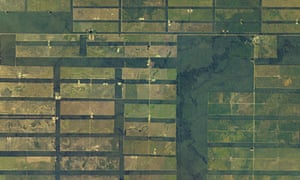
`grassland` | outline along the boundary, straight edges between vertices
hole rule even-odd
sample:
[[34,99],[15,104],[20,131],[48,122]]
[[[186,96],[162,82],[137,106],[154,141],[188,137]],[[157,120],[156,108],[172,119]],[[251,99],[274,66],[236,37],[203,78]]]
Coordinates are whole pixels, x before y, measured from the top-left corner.
[[150,104],[150,106],[146,104],[125,104],[125,117],[131,118],[129,117],[140,118],[148,118],[149,111],[152,118],[175,118],[176,116],[176,105],[170,104]]
[[29,0],[25,1],[27,2],[28,11],[63,11],[70,12],[71,10],[70,3],[71,5],[70,0]]
[[61,123],[61,133],[104,133],[113,133],[114,131],[114,121],[112,120],[62,120]]
[[112,68],[100,68],[76,67],[61,67],[61,79],[114,79],[115,75],[115,70]]
[[171,6],[192,6],[190,7],[196,6],[211,7],[213,3],[212,4],[212,0],[169,0],[168,5]]

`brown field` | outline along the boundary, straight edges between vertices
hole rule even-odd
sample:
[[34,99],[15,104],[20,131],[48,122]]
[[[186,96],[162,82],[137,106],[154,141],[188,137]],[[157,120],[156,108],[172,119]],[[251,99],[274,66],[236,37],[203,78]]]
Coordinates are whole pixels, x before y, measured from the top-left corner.
[[[122,68],[122,78],[125,79],[149,79],[149,69],[147,68]],[[163,80],[176,80],[177,72],[176,74],[176,69],[167,69],[151,68],[150,73],[150,79]]]
[[53,158],[48,156],[49,157],[45,156],[39,156],[41,157],[37,156],[30,156],[32,157],[27,156],[26,159],[27,162],[30,163],[42,162],[51,163],[51,162]]
[[16,46],[16,56],[19,57],[70,57],[79,56],[79,47],[75,46],[71,46],[67,47],[68,46],[49,46],[51,47],[45,46]]
[[87,84],[81,83],[80,85],[76,84],[66,83],[62,83],[61,86],[61,94],[62,98],[114,98],[115,94],[115,85],[113,84],[104,85],[102,84]]
[[254,58],[277,58],[277,36],[255,36],[252,41],[254,46]]
[[44,114],[53,115],[54,113],[55,105],[54,101],[2,101],[4,102],[0,102],[0,114]]
[[300,7],[299,0],[262,0],[262,6],[265,7]]
[[78,41],[80,40],[80,36],[77,34],[16,34],[16,41],[49,41],[47,40],[54,41]]
[[119,18],[119,9],[115,8],[74,8],[73,11],[73,19],[76,20],[118,20]]
[[55,149],[54,138],[42,137],[3,137],[5,138],[0,138],[0,151],[54,151]]
[[125,170],[176,170],[176,157],[159,157],[141,156],[125,156],[124,158]]
[[151,46],[148,51],[147,46],[125,46],[124,49],[126,58],[127,57],[150,57],[177,57],[177,46]]
[[119,158],[115,157],[111,158],[112,157],[106,157],[90,156],[86,157],[78,156],[74,157],[72,156],[70,157],[62,157],[61,161],[61,165],[63,170],[109,170],[115,170],[119,169]]
[[66,115],[89,115],[92,113],[95,115],[114,115],[114,102],[112,101],[105,101],[101,102],[93,101],[61,101],[61,114]]
[[119,2],[118,0],[83,0],[85,1],[79,0],[73,0],[73,5],[76,6],[118,6]]
[[125,123],[126,135],[129,136],[146,136],[165,137],[176,137],[176,124],[174,123],[152,123],[148,124],[147,122],[139,122],[141,123],[135,122],[127,122]]
[[71,180],[69,179],[76,180],[118,180],[121,179],[117,176],[108,176],[92,175],[79,175],[75,176],[67,175],[60,175],[60,179],[63,180]]
[[38,66],[5,66],[1,65],[0,68],[0,77],[3,78],[18,78],[20,74],[22,78],[39,78],[37,79],[44,78],[48,78],[52,79],[53,77],[53,69],[52,67],[48,67],[42,66],[44,67]]
[[60,68],[61,72],[61,79],[114,79],[115,75],[115,70],[112,68],[104,68],[86,67],[62,67]]
[[262,24],[262,32],[269,33],[299,33],[300,31],[300,26],[297,24]]
[[0,83],[0,97],[53,97],[53,83]]
[[176,175],[125,175],[124,178],[124,180],[155,180],[153,179],[158,180],[174,180],[178,179],[176,177]]
[[97,32],[118,32],[118,22],[74,22],[73,25],[73,31],[76,32],[87,32],[88,29],[91,28],[95,30]]
[[11,120],[1,120],[0,123],[0,132],[3,133],[38,133],[36,132],[42,133],[40,132],[47,133],[54,133],[55,131],[55,122],[51,120],[23,120],[13,119]]
[[64,11],[69,12],[71,7],[70,6],[70,0],[26,0],[27,4],[28,11],[55,11],[59,12]]
[[171,32],[211,32],[213,31],[213,27],[211,23],[178,23],[175,21],[174,21],[169,24],[169,29],[167,29]]
[[118,146],[119,146],[117,139],[112,138],[98,137],[62,137],[60,143],[61,141],[61,150],[64,151],[114,151],[118,150]]
[[114,120],[61,120],[61,133],[113,133],[114,131]]
[[122,23],[123,28],[122,31],[125,32],[165,32],[165,23],[149,23],[141,21],[142,22],[136,22]]
[[280,66],[278,65],[256,65],[255,68],[255,77],[278,77],[276,76],[280,75]]
[[126,140],[124,141],[123,152],[126,154],[148,154],[167,155],[176,155],[176,142],[156,141],[150,141],[144,140],[146,141],[138,140]]
[[0,0],[0,11],[25,11],[25,0]]

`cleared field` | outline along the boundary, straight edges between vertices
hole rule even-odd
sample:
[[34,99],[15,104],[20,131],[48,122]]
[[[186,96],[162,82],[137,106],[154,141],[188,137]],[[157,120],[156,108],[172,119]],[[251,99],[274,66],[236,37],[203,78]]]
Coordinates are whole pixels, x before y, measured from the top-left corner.
[[25,0],[0,0],[0,11],[25,11]]
[[300,98],[298,94],[296,93],[256,93],[256,114],[259,115],[266,115],[289,116],[298,115],[300,114],[299,110],[300,106]]
[[216,21],[236,21],[240,22],[241,20],[244,21],[258,21],[260,17],[260,13],[258,10],[252,9],[217,9],[216,12]]
[[262,11],[262,20],[265,21],[295,21],[296,23],[296,18],[299,17],[300,17],[300,13],[299,10],[295,10],[279,9],[274,9],[268,10],[270,9],[266,9]]
[[134,140],[126,140],[124,141],[123,152],[125,154],[146,154],[165,155],[176,155],[176,142],[155,141],[150,141]]
[[267,36],[263,35],[265,36],[255,36],[252,41],[252,42],[254,46],[254,50],[253,54],[254,58],[277,58],[277,36]]
[[97,101],[61,101],[61,114],[64,115],[89,115],[93,113],[93,115],[114,115],[114,110],[115,112],[114,105],[115,105],[113,101],[105,101],[101,102]]
[[222,120],[208,120],[208,126],[207,124],[208,131],[212,132],[227,131],[227,132],[239,130],[248,131],[252,131],[253,127],[252,120],[229,120],[226,119]]
[[163,0],[142,0],[137,3],[137,2],[130,0],[123,0],[123,5],[125,6],[129,6],[133,7],[138,6],[140,7],[145,6],[163,6],[165,5],[165,1]]
[[27,120],[19,119],[21,120],[15,119],[11,119],[13,120],[1,120],[0,123],[0,132],[3,133],[54,133],[55,131],[55,122],[51,120]]
[[267,33],[299,33],[300,31],[300,26],[299,26],[296,24],[266,24],[263,23],[262,26],[262,32]]
[[88,28],[91,28],[97,32],[118,32],[118,22],[73,22],[73,31],[76,32],[86,32]]
[[114,79],[115,75],[115,70],[112,68],[104,68],[86,67],[62,67],[60,68],[61,72],[61,79]]
[[0,179],[3,180],[14,180],[27,179],[42,180],[55,180],[55,176],[53,175],[30,175],[26,174],[28,175],[0,175]]
[[36,78],[38,79],[43,78],[47,78],[52,79],[53,77],[53,69],[52,67],[48,67],[42,66],[44,67],[38,66],[7,66],[1,65],[0,68],[0,77],[3,78],[19,78],[21,75],[21,78]]
[[[158,34],[144,34],[143,36],[134,34],[121,34],[122,39],[127,42],[160,42],[177,42],[177,35],[169,34],[160,35]],[[119,38],[119,35],[118,36]]]
[[[221,180],[219,179],[226,180],[250,180],[252,179],[252,175],[207,175],[207,180]],[[266,180],[268,179],[263,179]],[[257,177],[256,175],[255,177]]]
[[171,21],[175,20],[176,21],[178,20],[183,21],[181,20],[188,21],[212,21],[213,17],[213,13],[212,9],[193,9],[192,13],[188,13],[190,12],[186,9],[169,9],[168,12],[168,17]]
[[216,7],[258,7],[260,4],[260,0],[242,0],[244,1],[238,0],[216,0]]
[[[144,79],[148,80],[149,78],[149,69],[147,68],[122,68],[122,78],[125,79]],[[177,74],[176,69],[165,69],[151,68],[150,71],[150,79],[163,80],[176,80],[177,76]]]
[[116,138],[94,137],[62,137],[60,141],[61,151],[117,151],[119,147],[118,141]]
[[87,46],[87,56],[92,57],[124,57],[124,46]]
[[252,115],[253,113],[253,104],[251,103],[234,103],[230,104],[208,104],[208,114],[211,115]]
[[166,14],[165,9],[157,8],[146,8],[140,7],[138,8],[123,8],[122,11],[122,20],[140,20],[138,19],[142,18],[144,19],[140,21],[147,20],[165,20],[166,18]]
[[125,84],[125,86],[123,89],[123,98],[130,99],[159,99],[172,100],[176,100],[176,85],[164,84],[151,84],[150,87],[146,84]]
[[298,144],[299,142],[299,129],[300,121],[294,120],[257,120],[256,123],[256,142],[272,143],[289,144]]
[[118,20],[119,18],[119,10],[116,8],[74,8],[73,11],[73,20]]
[[158,180],[174,180],[178,179],[176,177],[176,175],[125,175],[124,178],[124,180],[139,180],[143,179],[147,180],[145,179],[149,180],[153,179]]
[[55,151],[55,143],[54,145],[55,138],[41,137],[1,137],[0,140],[0,151]]
[[119,0],[87,0],[81,1],[83,0],[73,0],[73,6],[118,6],[119,2]]
[[283,0],[285,1],[279,0],[262,0],[262,6],[265,7],[300,7],[299,1],[297,0]]
[[0,83],[0,96],[3,97],[52,97],[53,95],[53,83]]
[[82,180],[86,179],[91,180],[119,180],[119,176],[107,176],[91,175],[76,175],[78,176],[70,175],[61,175],[60,178],[62,180],[71,180],[69,179],[76,180]]
[[82,156],[78,156],[72,157],[74,156],[70,157],[62,157],[61,160],[61,166],[63,170],[90,170],[88,171],[95,170],[115,170],[119,169],[119,159],[118,157],[112,158],[114,157],[108,157],[90,156],[86,156],[88,157]]
[[16,34],[16,41],[49,41],[47,40],[54,41],[79,41],[80,39],[80,35],[74,34],[33,34],[27,33],[29,34]]
[[19,57],[70,57],[79,56],[79,46],[16,46],[16,56]]
[[179,23],[175,21],[173,21],[169,23],[169,28],[167,29],[171,32],[211,32],[213,31],[213,27],[212,23]]
[[89,98],[93,99],[94,98],[114,98],[115,94],[115,85],[113,84],[104,85],[102,84],[87,84],[81,83],[78,85],[79,84],[62,83],[60,88],[61,88],[60,94],[62,97],[63,98]]
[[169,0],[168,3],[169,6],[193,6],[191,7],[195,6],[199,6],[210,7],[213,5],[213,0]]
[[258,66],[257,65],[255,74],[256,76],[256,87],[261,88],[286,88],[291,89],[300,87],[300,66],[294,65],[280,65],[282,66],[274,65],[267,65],[269,66],[261,65],[263,66]]
[[124,158],[125,170],[176,170],[176,157],[160,157],[142,156],[125,156]]
[[150,109],[150,114],[152,118],[176,118],[176,104],[151,104],[150,106],[147,104],[125,104],[125,110],[124,114],[126,118],[134,117],[135,118],[148,118],[149,111]]
[[55,105],[54,101],[4,101],[0,102],[0,114],[42,114],[53,115],[54,113]]
[[208,95],[208,103],[211,104],[237,104],[242,103],[240,104],[248,103],[252,103],[253,99],[253,93],[248,92],[244,93],[234,92],[209,92]]
[[174,123],[151,123],[141,122],[143,123],[135,122],[126,122],[125,125],[126,132],[126,136],[146,136],[165,137],[176,137],[176,124]]
[[142,22],[134,22],[122,23],[122,32],[165,32],[166,29],[165,26],[167,24],[163,23],[154,23],[146,22],[140,21]]
[[[40,161],[31,162],[32,157],[33,158],[37,158],[39,157],[25,156],[27,157],[22,156],[16,157],[3,157],[3,155],[0,159],[1,163],[0,164],[0,170],[38,170],[42,171],[43,170],[54,170],[54,164],[55,158],[53,157],[42,157],[41,156]],[[6,177],[9,178],[9,177],[10,176]]]
[[218,131],[209,131],[207,136],[208,142],[226,143],[243,142],[252,142],[253,138],[253,134],[252,131],[239,130],[231,131],[222,130]]
[[58,12],[63,11],[70,12],[71,9],[70,4],[71,6],[70,0],[27,0],[27,7],[28,11],[53,11]]
[[[256,157],[255,164],[255,170],[270,170],[277,171],[275,170],[286,171],[290,171],[294,170],[295,171],[299,170],[300,166],[299,162],[300,152],[295,148],[296,149],[288,148],[273,148],[263,149],[257,148],[255,153]],[[272,152],[274,153],[269,153]]]
[[177,46],[156,46],[152,45],[148,50],[147,46],[125,46],[124,49],[124,55],[127,57],[177,57]]
[[114,120],[61,120],[61,133],[113,133],[114,131]]

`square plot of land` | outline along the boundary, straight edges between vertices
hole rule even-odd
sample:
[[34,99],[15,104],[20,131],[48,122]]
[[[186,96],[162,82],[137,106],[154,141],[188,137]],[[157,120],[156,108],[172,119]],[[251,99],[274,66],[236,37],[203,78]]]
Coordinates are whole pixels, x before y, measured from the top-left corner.
[[73,20],[118,20],[119,18],[119,9],[115,8],[74,8],[73,11]]
[[254,45],[254,58],[277,58],[277,36],[255,36],[252,41],[252,42]]
[[61,108],[60,110],[62,115],[91,115],[89,114],[98,115],[114,115],[115,107],[115,105],[113,101],[101,101],[103,102],[95,101],[61,101]]

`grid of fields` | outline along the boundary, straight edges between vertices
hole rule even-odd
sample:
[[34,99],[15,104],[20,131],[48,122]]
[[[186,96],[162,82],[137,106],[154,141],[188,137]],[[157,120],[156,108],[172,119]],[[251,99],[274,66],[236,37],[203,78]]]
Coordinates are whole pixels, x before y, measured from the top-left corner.
[[[141,177],[145,179],[158,178],[176,179],[176,81],[177,77],[176,66],[177,46],[174,36],[163,37],[158,35],[145,36],[143,40],[133,35],[119,36],[95,35],[93,40],[89,40],[87,35],[57,34],[17,34],[16,39],[16,58],[13,66],[0,66],[0,124],[3,128],[0,132],[0,161],[5,163],[0,165],[1,178],[7,180],[22,178],[45,179],[67,179],[71,178],[75,180],[84,178],[93,179],[137,179]],[[34,61],[41,66],[23,66]],[[115,61],[119,63],[107,63],[113,57],[119,57]],[[56,64],[58,58],[64,58],[61,65]],[[89,61],[86,65],[79,64],[83,61]],[[46,61],[46,67],[42,60]]]

